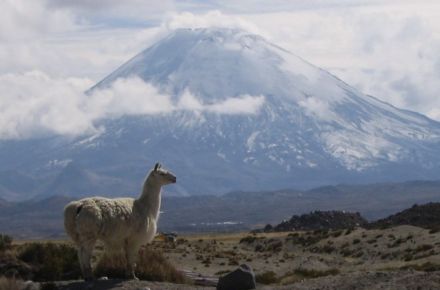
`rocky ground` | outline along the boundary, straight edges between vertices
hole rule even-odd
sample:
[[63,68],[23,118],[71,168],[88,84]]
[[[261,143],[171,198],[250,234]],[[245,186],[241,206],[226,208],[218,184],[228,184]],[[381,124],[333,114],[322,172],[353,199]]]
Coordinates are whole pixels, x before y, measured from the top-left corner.
[[171,264],[191,278],[194,285],[184,285],[144,281],[106,280],[89,283],[78,281],[70,281],[56,282],[53,289],[159,289],[213,289],[217,279],[245,263],[253,268],[258,285],[257,289],[412,289],[440,289],[440,232],[413,226],[404,225],[385,229],[323,230],[261,233],[244,233],[180,236],[174,241],[156,240],[148,247],[155,252],[161,252]]
[[360,228],[353,230],[337,230],[331,231],[323,230],[304,232],[261,233],[257,234],[237,234],[194,236],[180,238],[174,243],[156,243],[152,245],[155,249],[163,251],[168,258],[177,268],[189,270],[215,276],[219,276],[232,270],[244,262],[253,268],[258,277],[273,271],[279,283],[287,283],[301,280],[306,278],[359,271],[388,271],[404,269],[422,269],[431,267],[440,270],[440,233],[434,231],[412,226],[399,226],[393,228],[368,230]]
[[[314,289],[331,290],[345,290],[360,289],[371,290],[382,289],[417,290],[421,289],[426,290],[432,290],[439,289],[440,283],[440,272],[422,272],[410,270],[404,270],[402,271],[372,272],[356,272],[311,279],[284,286],[266,285],[258,284],[257,289],[266,290],[272,289],[283,290],[310,290]],[[108,280],[110,281],[98,281],[91,283],[87,283],[79,281],[73,281],[57,282],[58,289],[71,290],[93,289],[100,290],[112,289],[115,290],[132,290],[139,289],[164,290],[215,289],[215,287],[188,285],[180,285],[165,283],[141,281]]]
[[[333,276],[320,277],[301,281],[290,285],[266,285],[258,284],[256,289],[267,290],[273,289],[282,290],[309,290],[313,289],[332,290],[345,290],[360,289],[369,290],[382,289],[417,290],[421,289],[426,290],[434,290],[439,289],[440,283],[440,272],[426,272],[410,270],[401,270],[399,271],[373,271],[346,273]],[[53,283],[55,289],[74,290],[90,289],[103,290],[109,289],[118,290],[155,290],[187,290],[194,289],[198,290],[207,289],[216,289],[212,286],[183,285],[159,282],[120,280],[116,279],[113,280],[89,282],[77,281],[65,281]]]

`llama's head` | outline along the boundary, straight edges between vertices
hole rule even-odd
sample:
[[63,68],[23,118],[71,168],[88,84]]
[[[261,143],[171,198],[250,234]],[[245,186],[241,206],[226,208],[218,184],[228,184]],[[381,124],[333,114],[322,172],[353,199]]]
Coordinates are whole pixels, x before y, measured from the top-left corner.
[[176,176],[174,175],[169,171],[163,168],[162,168],[161,164],[157,163],[156,162],[154,169],[151,171],[150,176],[152,178],[161,185],[166,185],[172,183],[176,183]]

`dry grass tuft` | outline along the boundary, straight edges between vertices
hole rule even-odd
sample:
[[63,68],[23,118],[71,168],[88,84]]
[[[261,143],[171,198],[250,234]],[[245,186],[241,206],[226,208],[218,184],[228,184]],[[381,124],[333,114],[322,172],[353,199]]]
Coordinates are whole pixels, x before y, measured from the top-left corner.
[[34,275],[33,279],[36,281],[50,281],[63,280],[76,279],[80,277],[80,269],[76,249],[71,246],[66,244],[44,243],[30,243],[20,246],[19,250],[18,259],[32,266],[33,270],[32,271]]
[[274,271],[266,271],[266,272],[258,274],[256,274],[256,282],[259,283],[268,285],[269,284],[274,284],[280,281],[279,280],[279,279]]
[[[151,250],[147,248],[143,248],[140,252],[139,258],[136,269],[136,274],[139,279],[153,281],[178,283],[181,284],[188,284],[189,280],[166,259],[161,252]],[[116,254],[112,255],[104,254],[99,260],[95,268],[95,276],[97,277],[106,276],[110,278],[125,278],[126,260],[122,254]]]
[[13,278],[0,277],[0,289],[3,290],[13,290],[22,289],[23,287],[24,286],[22,281],[17,279]]

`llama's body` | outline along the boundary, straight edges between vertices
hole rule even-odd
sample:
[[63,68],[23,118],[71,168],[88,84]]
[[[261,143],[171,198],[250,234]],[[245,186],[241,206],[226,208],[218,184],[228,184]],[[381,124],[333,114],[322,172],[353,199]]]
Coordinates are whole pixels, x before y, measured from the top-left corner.
[[176,178],[170,173],[159,168],[158,163],[152,172],[151,171],[144,184],[142,193],[138,199],[128,198],[123,198],[111,199],[100,197],[93,197],[71,202],[65,207],[64,216],[65,228],[67,233],[72,239],[78,247],[78,254],[83,274],[86,279],[92,278],[92,271],[90,262],[94,246],[97,240],[101,240],[105,245],[107,251],[124,251],[127,259],[127,273],[135,278],[134,271],[136,256],[141,245],[145,244],[152,241],[156,233],[158,217],[159,217],[161,195],[160,190],[162,185],[175,182]]
[[131,198],[125,198],[111,199],[100,197],[94,197],[72,202],[66,207],[66,221],[73,221],[68,227],[66,224],[66,230],[71,238],[78,244],[83,240],[91,240],[98,239],[104,242],[106,249],[115,251],[123,248],[126,239],[131,240],[138,240],[142,244],[148,243],[154,238],[155,232],[155,226],[158,216],[145,216],[134,207],[135,200]]

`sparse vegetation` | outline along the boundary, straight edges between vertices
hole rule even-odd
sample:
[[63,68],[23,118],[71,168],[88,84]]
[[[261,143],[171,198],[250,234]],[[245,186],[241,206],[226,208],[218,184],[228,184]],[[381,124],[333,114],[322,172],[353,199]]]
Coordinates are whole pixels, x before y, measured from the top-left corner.
[[406,265],[400,268],[401,269],[405,270],[408,269],[412,269],[418,271],[423,271],[427,272],[440,271],[440,264],[435,264],[431,262],[425,262],[427,263],[419,264],[414,264]]
[[257,283],[266,284],[266,285],[271,284],[277,283],[279,280],[275,272],[271,271],[267,271],[259,274],[256,274],[255,278]]
[[36,281],[46,281],[65,280],[76,279],[80,277],[80,271],[76,249],[66,244],[42,243],[30,243],[22,246],[18,249],[18,259],[25,262],[33,267],[33,279]]
[[[145,248],[140,251],[139,259],[137,264],[136,273],[140,279],[154,281],[164,281],[182,284],[189,282],[182,273],[177,270],[160,252],[151,250],[147,248]],[[102,276],[107,276],[110,278],[125,278],[126,273],[125,270],[126,260],[122,254],[116,254],[111,256],[107,254],[103,254],[103,255],[98,262],[95,269],[95,276],[99,277]]]
[[[440,254],[440,241],[438,236],[425,229],[405,226],[381,230],[376,229],[366,230],[359,228],[355,230],[348,230],[349,234],[345,236],[346,230],[325,230],[259,233],[255,234],[241,233],[187,236],[178,238],[174,244],[158,239],[141,252],[141,256],[136,273],[138,277],[144,280],[165,281],[176,283],[188,283],[188,279],[178,269],[191,270],[188,276],[197,279],[199,272],[204,277],[222,276],[234,270],[239,264],[246,263],[255,269],[257,283],[272,285],[286,285],[304,280],[343,273],[349,275],[370,269],[369,265],[374,265],[373,274],[376,269],[389,270],[398,273],[418,273],[413,271],[400,271],[410,269],[427,272],[440,271],[440,265],[437,260]],[[28,244],[9,244],[6,251],[0,254],[0,274],[5,273],[1,257],[13,256],[32,272],[32,276],[15,275],[24,280],[32,279],[37,276],[44,277],[51,268],[44,267],[42,260],[47,259],[54,269],[64,269],[55,271],[54,276],[66,277],[65,261],[77,261],[75,249],[65,244],[26,243]],[[111,278],[125,278],[125,258],[96,255],[95,276],[107,276]],[[64,251],[60,250],[51,256],[43,256],[54,247],[64,247],[69,247]],[[97,245],[97,253],[103,253],[102,245]],[[46,282],[48,289],[56,289],[51,286],[57,284]],[[8,273],[21,273],[20,271]]]
[[421,244],[423,245],[419,245],[415,250],[415,252],[422,252],[430,250],[434,248],[434,246],[429,244]]
[[298,268],[291,272],[287,272],[281,277],[277,280],[282,284],[286,285],[290,284],[306,279],[311,279],[326,276],[339,274],[339,270],[337,269],[330,269],[322,271],[321,270],[309,269],[304,269]]
[[0,277],[0,289],[3,290],[15,290],[23,288],[23,283],[22,281],[15,278],[12,278]]
[[293,273],[307,279],[320,277],[324,276],[335,275],[339,274],[341,272],[339,270],[334,268],[335,269],[324,270],[324,271],[309,269],[296,269]]
[[231,272],[231,270],[227,269],[226,270],[222,270],[215,273],[215,275],[220,276],[225,275],[223,274],[227,274]]
[[0,234],[0,251],[3,251],[10,248],[13,240],[11,236],[3,234]]
[[332,233],[332,237],[338,237],[342,235],[343,231],[341,230],[337,230]]

